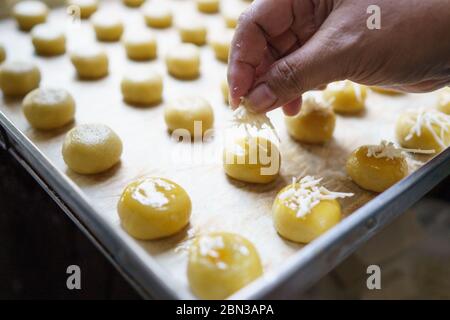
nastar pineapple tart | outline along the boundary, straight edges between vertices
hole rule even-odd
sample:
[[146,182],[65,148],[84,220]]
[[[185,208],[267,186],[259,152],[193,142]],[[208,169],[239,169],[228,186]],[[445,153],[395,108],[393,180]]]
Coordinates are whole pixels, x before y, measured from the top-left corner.
[[139,7],[146,1],[144,0],[122,0],[122,1],[126,6],[131,7]]
[[154,177],[146,177],[134,181],[127,185],[120,198],[118,205],[118,211],[122,227],[128,233],[135,238],[143,240],[152,240],[170,236],[176,234],[188,225],[191,213],[191,200],[185,190],[179,185],[174,182],[164,178]]
[[158,103],[162,100],[163,82],[161,75],[157,71],[150,69],[144,69],[142,70],[130,70],[123,78],[121,84],[121,90],[125,101],[131,104],[140,105],[153,105]]
[[216,59],[217,59],[223,62],[228,62],[229,51],[235,30],[225,29],[224,30],[212,32],[209,37],[208,42],[214,52]]
[[120,138],[112,129],[105,125],[101,124],[83,124],[72,129],[66,134],[63,145],[62,152],[64,161],[71,170],[80,174],[95,174],[103,172],[111,168],[119,162],[122,152],[122,142]]
[[40,24],[46,22],[49,10],[46,4],[41,1],[28,0],[19,2],[14,6],[13,11],[13,15],[16,20],[18,25],[20,29],[24,31],[28,31],[32,29],[35,25]]
[[336,225],[342,218],[341,206],[337,199],[354,196],[350,193],[333,192],[320,185],[321,180],[311,176],[307,176],[300,179],[293,179],[293,182],[279,192],[275,200],[272,208],[274,224],[275,228],[281,236],[291,241],[301,243],[309,243]]
[[143,9],[142,9],[145,21],[148,27],[156,28],[161,29],[170,27],[172,25],[173,17],[171,8],[167,5],[160,1],[161,2],[149,2],[148,4],[144,5]]
[[132,60],[140,61],[151,60],[157,58],[157,41],[155,36],[152,32],[145,30],[132,30],[134,31],[127,32],[123,38],[123,42],[126,52],[128,58]]
[[90,45],[90,46],[78,48],[70,53],[70,57],[72,63],[75,68],[79,78],[84,79],[99,79],[105,77],[108,73],[109,62],[108,57],[105,50],[98,46],[94,45]]
[[92,16],[91,20],[93,25],[97,40],[107,42],[112,42],[119,41],[124,31],[124,26],[122,21],[119,16],[111,12],[105,12],[99,11]]
[[220,5],[220,0],[195,0],[197,7],[198,10],[203,13],[216,13],[219,11]]
[[365,103],[367,95],[367,91],[366,87],[347,80],[345,81],[337,82],[329,84],[327,88],[323,93],[325,100],[331,105],[335,112],[345,114],[351,114],[358,113],[365,109]]
[[200,52],[197,46],[190,44],[186,43],[184,44],[180,44],[173,47],[169,51],[166,56],[166,63],[168,71],[173,77],[178,78],[184,80],[191,80],[199,77],[200,73]]
[[36,25],[31,31],[32,43],[34,47],[35,51],[38,55],[47,56],[63,55],[66,51],[66,37],[64,31],[59,27],[55,25],[48,23]]
[[255,247],[250,241],[239,235],[226,232],[214,232],[197,236],[189,249],[188,266],[187,272],[190,286],[194,294],[203,299],[224,299],[255,280],[263,274],[263,270],[259,255]]
[[41,78],[40,72],[37,66],[31,62],[25,61],[8,61],[0,66],[0,88],[5,96],[23,96],[39,86]]
[[191,17],[188,19],[182,19],[177,23],[180,37],[181,41],[186,43],[190,43],[201,46],[205,44],[207,39],[207,30],[205,25],[199,17]]
[[90,18],[92,14],[96,12],[98,8],[98,0],[68,0],[67,3],[70,6],[74,6],[78,8],[79,8],[80,18],[82,19],[86,19]]

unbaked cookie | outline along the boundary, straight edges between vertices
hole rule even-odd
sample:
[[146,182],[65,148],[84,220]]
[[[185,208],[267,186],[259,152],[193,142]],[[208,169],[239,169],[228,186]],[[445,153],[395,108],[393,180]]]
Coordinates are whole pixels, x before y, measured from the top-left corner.
[[254,246],[250,241],[239,235],[225,232],[215,232],[198,236],[189,248],[188,267],[187,273],[190,286],[194,294],[203,299],[224,299],[231,295],[258,278],[263,274],[263,269],[258,252]]
[[155,59],[157,56],[157,43],[155,35],[151,32],[146,30],[137,30],[133,32],[128,32],[124,37],[123,41],[124,45],[128,58],[132,60],[141,61]]
[[66,37],[64,31],[56,26],[51,24],[40,24],[33,27],[31,33],[32,41],[35,51],[38,55],[47,56],[63,55],[66,51]]
[[123,192],[118,204],[118,211],[122,226],[126,232],[137,239],[146,240],[152,240],[170,236],[176,234],[188,225],[191,212],[191,201],[189,196],[183,188],[177,184],[167,179],[151,177],[147,177],[136,181],[129,184]]
[[325,99],[333,108],[335,112],[345,114],[352,114],[362,112],[365,108],[365,102],[367,95],[367,90],[365,86],[359,85],[350,81],[349,80],[331,83],[323,93]]
[[125,5],[129,7],[139,7],[146,1],[144,0],[122,0]]
[[202,23],[200,18],[193,18],[188,20],[187,19],[183,20],[178,23],[178,28],[181,41],[187,43],[192,43],[200,46],[206,44],[207,32],[206,26]]
[[154,28],[167,28],[171,26],[173,18],[172,11],[169,6],[165,5],[162,3],[149,3],[143,7],[143,13],[147,26]]
[[151,70],[142,70],[138,71],[132,71],[125,75],[121,83],[121,89],[124,100],[128,103],[138,105],[153,105],[158,103],[162,100],[163,84],[163,80],[161,76],[158,72]]
[[200,74],[200,52],[196,45],[190,44],[181,44],[174,47],[167,53],[166,58],[166,63],[168,71],[171,75],[177,78],[187,80],[198,78]]
[[229,104],[229,87],[227,79],[223,79],[221,83],[221,90],[224,102],[227,104]]
[[208,42],[214,52],[216,58],[223,62],[228,62],[229,53],[231,44],[234,34],[234,30],[229,29],[225,29],[220,32],[213,32],[209,37]]
[[76,127],[69,131],[65,138],[62,150],[63,159],[70,169],[80,174],[94,174],[103,172],[111,168],[119,162],[122,152],[122,143],[120,138],[115,132],[105,125],[99,124],[85,124]]
[[74,6],[78,7],[81,19],[88,19],[93,13],[97,11],[98,7],[98,0],[68,0],[67,2],[69,6]]
[[211,13],[216,13],[219,11],[220,5],[220,0],[196,0],[197,9],[201,12],[210,14]]
[[72,96],[65,89],[47,88],[40,88],[32,91],[23,99],[23,111],[26,118],[32,127],[37,129],[48,130],[61,127],[73,121],[75,113],[75,102]]
[[6,62],[0,66],[0,88],[5,96],[23,96],[38,87],[41,79],[41,75],[39,70],[36,65],[30,62],[20,61],[9,61],[11,62]]
[[3,46],[4,45],[0,44],[0,64],[4,62],[6,59],[6,51]]
[[13,11],[13,15],[16,20],[18,25],[20,29],[24,31],[28,31],[32,29],[35,25],[43,23],[47,20],[49,10],[46,4],[40,1],[28,0],[19,2],[14,6]]
[[93,24],[97,40],[107,42],[112,42],[119,41],[122,35],[124,30],[124,26],[122,20],[116,15],[115,15],[110,12],[101,12],[101,11],[94,14],[91,19]]
[[97,79],[105,77],[108,73],[108,67],[109,63],[107,54],[102,48],[95,45],[79,48],[71,53],[71,61],[75,68],[80,79]]

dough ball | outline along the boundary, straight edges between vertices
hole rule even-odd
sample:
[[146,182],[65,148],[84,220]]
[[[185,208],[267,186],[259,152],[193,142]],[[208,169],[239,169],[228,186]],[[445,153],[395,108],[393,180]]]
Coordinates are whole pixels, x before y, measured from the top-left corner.
[[354,151],[347,160],[346,167],[347,173],[357,185],[366,190],[377,192],[383,192],[402,179],[408,174],[408,166],[404,156],[388,158],[390,157],[381,157],[369,156],[369,146],[362,146]]
[[0,44],[0,64],[4,62],[6,59],[6,51],[3,46],[3,45]]
[[138,105],[153,105],[158,103],[162,100],[163,84],[163,80],[161,76],[158,72],[152,70],[138,71],[130,72],[122,78],[121,87],[122,95],[127,103]]
[[221,83],[221,90],[225,104],[229,104],[229,88],[227,79],[223,79]]
[[334,199],[330,200],[320,200],[317,205],[313,206],[307,213],[299,215],[299,209],[305,200],[295,194],[302,186],[298,183],[294,184],[290,184],[279,192],[274,202],[272,210],[275,229],[284,238],[297,243],[309,243],[323,234],[334,226],[339,223],[342,217],[341,207],[338,201]]
[[178,129],[183,129],[188,131],[192,138],[197,137],[202,137],[208,129],[212,128],[214,120],[214,115],[213,110],[209,102],[200,97],[188,96],[176,99],[166,104],[164,112],[165,121],[170,132],[172,132]]
[[160,178],[148,177],[136,181],[129,184],[123,192],[118,204],[118,211],[122,226],[126,232],[137,239],[146,240],[152,240],[170,236],[176,234],[188,225],[191,213],[191,201],[189,196],[183,188],[177,184],[167,179]]
[[20,61],[13,61],[11,62],[6,62],[0,66],[0,88],[5,96],[23,96],[38,87],[41,79],[41,75],[39,69],[34,64],[30,62]]
[[187,43],[192,43],[200,46],[206,44],[207,31],[206,26],[201,22],[201,18],[192,18],[183,20],[178,23],[178,28],[180,36],[181,41]]
[[203,299],[224,299],[236,292],[258,278],[263,274],[263,268],[257,251],[253,244],[248,240],[241,236],[236,234],[223,232],[216,232],[198,236],[193,242],[189,249],[188,265],[188,269],[187,273],[190,286],[194,294]]
[[234,34],[234,30],[225,29],[220,32],[214,32],[209,38],[209,44],[212,48],[217,59],[223,62],[228,62],[228,58],[231,44]]
[[139,7],[146,1],[144,0],[122,0],[125,5],[129,7]]
[[322,101],[317,97],[309,96],[305,95],[300,112],[295,116],[285,116],[285,121],[288,132],[295,140],[306,143],[319,144],[327,142],[332,138],[335,127],[336,117],[333,111],[328,104]]
[[396,125],[396,133],[398,142],[405,148],[428,150],[435,150],[436,153],[440,152],[450,145],[450,116],[438,111],[432,110],[428,111],[422,110],[417,111],[412,111],[402,114],[399,118]]
[[37,129],[48,130],[61,127],[73,121],[75,113],[75,102],[71,95],[64,89],[48,88],[40,88],[32,91],[23,99],[23,111],[26,118],[32,127]]
[[125,35],[124,40],[123,40],[127,55],[129,59],[138,61],[142,61],[154,59],[157,57],[157,43],[156,38],[153,33],[145,30],[139,30],[141,31],[131,32]]
[[392,89],[382,87],[372,86],[370,88],[371,90],[381,94],[390,95],[400,95],[404,94],[403,92]]
[[19,2],[14,6],[13,11],[13,15],[16,20],[18,25],[20,29],[24,31],[28,31],[32,29],[35,25],[43,23],[47,20],[49,10],[46,4],[40,1],[29,0]]
[[97,40],[107,42],[112,42],[119,41],[122,36],[124,29],[123,23],[119,17],[109,12],[98,12],[93,15],[91,19],[93,24]]
[[63,159],[70,169],[80,174],[94,174],[103,172],[111,168],[119,162],[122,152],[122,143],[119,136],[107,126],[100,124],[85,124],[76,127],[69,131],[65,138],[62,150]]
[[197,10],[203,13],[208,13],[208,14],[212,13],[216,13],[219,11],[220,7],[220,0],[196,0]]
[[68,0],[67,2],[69,6],[75,6],[79,8],[80,18],[82,19],[86,19],[90,18],[93,13],[97,11],[98,7],[98,1],[96,0]]
[[345,81],[337,82],[330,84],[327,88],[323,93],[325,99],[333,108],[335,112],[345,114],[352,114],[362,112],[365,108],[365,102],[367,95],[367,91],[365,86],[362,86],[347,80]]
[[266,138],[253,136],[247,136],[226,144],[223,156],[224,169],[226,174],[232,178],[240,181],[259,184],[265,184],[274,181],[278,176],[281,165],[281,157],[278,147],[272,142]]
[[46,56],[50,56],[61,55],[65,53],[66,49],[66,37],[63,30],[54,25],[50,24],[39,24],[34,27],[31,31],[32,41],[35,51],[39,55]]
[[76,50],[71,53],[71,61],[75,68],[80,79],[99,79],[105,77],[108,73],[108,67],[109,63],[107,54],[102,48],[95,45],[86,47],[80,48]]
[[248,4],[244,2],[240,1],[226,1],[228,2],[224,2],[224,5],[222,9],[222,14],[227,28],[236,28],[240,16],[245,10],[248,6]]
[[158,3],[149,3],[143,7],[143,13],[147,26],[154,28],[169,28],[172,24],[173,16],[170,7],[160,2]]
[[[438,110],[448,115],[450,115],[450,88],[448,87],[444,89],[439,93],[438,104]],[[0,60],[1,62],[1,57]]]
[[200,51],[195,45],[191,44],[181,44],[172,48],[168,53],[166,57],[166,63],[168,71],[172,76],[176,78],[188,80],[198,78],[200,74]]

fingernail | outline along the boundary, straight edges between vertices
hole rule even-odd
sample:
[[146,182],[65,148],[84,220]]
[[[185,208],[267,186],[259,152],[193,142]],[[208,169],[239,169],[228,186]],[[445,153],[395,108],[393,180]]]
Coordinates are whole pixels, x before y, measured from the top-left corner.
[[273,92],[268,86],[267,84],[263,83],[259,85],[252,91],[247,95],[246,100],[248,106],[252,111],[260,112],[268,109],[276,102],[277,98]]

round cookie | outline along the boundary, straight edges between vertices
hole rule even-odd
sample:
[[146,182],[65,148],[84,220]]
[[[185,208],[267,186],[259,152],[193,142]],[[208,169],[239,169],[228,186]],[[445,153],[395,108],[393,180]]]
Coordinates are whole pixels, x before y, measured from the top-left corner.
[[144,0],[122,0],[123,4],[129,7],[139,7],[146,1]]
[[7,57],[6,51],[3,46],[4,45],[0,44],[0,64],[3,63],[6,59],[6,55]]
[[324,98],[333,108],[335,112],[345,114],[353,114],[361,112],[365,109],[365,102],[367,95],[367,90],[365,86],[362,86],[347,80],[345,81],[337,82],[330,84],[327,88],[323,93]]
[[165,5],[162,3],[149,3],[143,7],[143,13],[145,21],[148,27],[157,28],[169,28],[172,24],[173,18],[172,11],[169,6]]
[[178,28],[181,41],[187,43],[191,43],[200,46],[206,44],[207,32],[206,26],[202,23],[200,18],[192,18],[188,20],[183,20],[178,23]]
[[199,12],[210,14],[219,12],[220,6],[220,0],[196,0],[196,5]]
[[272,142],[266,138],[254,136],[246,136],[226,144],[223,154],[223,162],[225,173],[232,178],[240,181],[258,184],[267,184],[277,179],[281,165],[281,157],[278,147]]
[[213,50],[216,58],[217,59],[223,62],[228,62],[228,58],[231,44],[234,34],[234,30],[225,29],[220,32],[216,32],[212,33],[208,40],[209,44]]
[[416,111],[411,111],[400,115],[396,125],[396,133],[397,139],[401,146],[406,148],[428,150],[433,150],[438,153],[446,148],[450,145],[450,116],[438,111],[432,110],[427,111],[423,110]]
[[294,242],[303,243],[308,243],[314,240],[340,222],[342,216],[341,207],[336,198],[352,196],[352,194],[347,194],[335,193],[324,189],[319,184],[320,180],[308,176],[299,181],[289,185],[279,192],[274,202],[272,210],[275,229],[284,238]]
[[383,192],[402,179],[408,174],[408,166],[404,155],[399,152],[390,155],[382,154],[379,150],[377,153],[378,146],[362,146],[355,150],[348,159],[346,165],[346,169],[347,173],[357,185],[366,190],[377,192]]
[[190,96],[183,97],[173,100],[165,105],[164,114],[165,121],[170,132],[173,132],[178,129],[183,129],[188,131],[192,138],[198,137],[202,137],[208,129],[212,128],[214,120],[214,115],[213,110],[208,101],[200,97]]
[[52,56],[61,55],[66,52],[66,37],[63,30],[54,25],[45,23],[37,25],[32,29],[31,33],[32,41],[35,51],[38,55],[47,56]]
[[38,87],[41,79],[41,75],[39,70],[34,64],[30,62],[20,61],[13,61],[9,62],[6,62],[0,66],[0,88],[5,96],[23,96],[30,92]]
[[23,99],[23,111],[26,118],[32,127],[43,130],[49,130],[61,127],[73,121],[75,113],[75,102],[72,96],[65,89],[47,88],[40,88],[32,91]]
[[123,192],[118,204],[118,211],[122,226],[128,234],[138,239],[145,240],[152,240],[170,236],[176,234],[188,225],[191,212],[191,201],[189,196],[183,188],[177,184],[167,179],[160,178],[148,177],[136,181],[129,184]]
[[285,116],[285,121],[287,129],[291,137],[298,141],[306,143],[319,144],[327,142],[332,138],[335,127],[336,117],[333,111],[329,106],[329,105],[315,97],[306,95],[305,94],[300,112],[295,116]]
[[92,45],[87,47],[79,48],[71,53],[70,57],[71,61],[75,68],[80,79],[85,79],[89,80],[98,79],[105,77],[108,73],[108,69],[109,65],[108,57],[106,53],[102,48],[95,45]]
[[224,299],[236,292],[258,278],[263,274],[263,269],[258,252],[254,246],[250,241],[239,235],[225,232],[215,232],[197,236],[189,249],[188,266],[187,274],[190,286],[194,294],[203,299]]
[[114,42],[119,41],[122,36],[124,30],[124,26],[122,20],[116,15],[110,12],[101,12],[101,11],[94,14],[91,19],[93,25],[97,40],[105,42]]
[[119,136],[107,126],[100,124],[85,124],[76,127],[69,131],[65,137],[62,152],[64,161],[71,170],[80,174],[95,174],[103,172],[111,168],[119,162],[122,152],[122,143]]
[[200,73],[200,52],[196,45],[190,44],[180,44],[170,49],[166,56],[166,63],[169,74],[176,78],[185,80],[189,80],[194,79],[199,77]]
[[[448,115],[450,115],[450,87],[446,87],[448,88],[444,88],[439,94],[438,103],[438,107],[437,105],[438,110]],[[1,62],[1,58],[0,60]]]
[[13,15],[20,29],[24,31],[28,31],[32,29],[35,25],[40,24],[46,22],[49,10],[46,4],[40,1],[28,0],[19,2],[14,6],[13,11]]
[[126,52],[129,59],[139,61],[151,60],[157,58],[157,45],[156,38],[153,33],[146,30],[138,30],[140,31],[131,32],[127,33],[124,38],[123,41]]
[[121,89],[124,100],[128,103],[136,105],[153,105],[161,102],[163,90],[163,80],[161,76],[158,72],[151,70],[142,70],[140,71],[129,72],[122,80],[121,85]]
[[68,0],[67,3],[70,6],[75,6],[79,8],[80,16],[81,19],[86,19],[90,18],[92,14],[96,12],[98,8],[98,0]]

